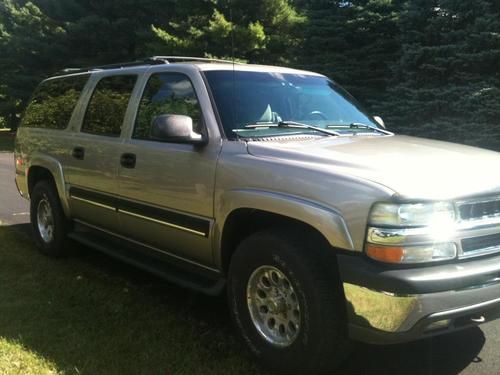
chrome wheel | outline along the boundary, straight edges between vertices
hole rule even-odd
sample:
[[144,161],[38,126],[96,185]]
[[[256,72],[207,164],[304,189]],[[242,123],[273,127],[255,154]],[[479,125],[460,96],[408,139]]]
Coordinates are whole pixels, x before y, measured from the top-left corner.
[[46,195],[39,202],[37,208],[37,225],[39,233],[42,239],[45,243],[49,243],[53,240],[54,232],[54,218],[51,205]]
[[247,302],[252,322],[257,330],[265,340],[276,346],[285,347],[291,345],[299,335],[301,322],[301,318],[300,307],[297,295],[291,283],[285,275],[277,268],[270,266],[261,266],[252,273],[248,281],[247,288]]

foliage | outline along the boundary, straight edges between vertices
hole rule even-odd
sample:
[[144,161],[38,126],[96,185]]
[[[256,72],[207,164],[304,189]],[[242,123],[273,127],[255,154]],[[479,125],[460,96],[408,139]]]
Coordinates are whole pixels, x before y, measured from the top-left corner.
[[398,38],[399,34],[397,23],[401,6],[398,1],[382,0],[372,0],[348,2],[344,1],[306,0],[305,4],[309,21],[308,27],[306,28],[302,62],[305,68],[321,72],[328,76],[333,78],[345,87],[360,100],[368,104],[373,102],[384,93],[392,76],[392,63],[398,59],[400,46]]
[[40,80],[67,66],[85,66],[131,60],[152,55],[190,55],[229,58],[252,62],[294,66],[324,73],[342,84],[375,113],[383,116],[390,128],[401,132],[469,143],[500,150],[500,4],[494,0],[159,0],[31,0],[3,0],[0,5],[0,126],[15,128],[34,88]]
[[[402,37],[402,53],[399,61],[394,67],[394,76],[390,90],[391,101],[381,105],[381,111],[386,112],[390,121],[403,131],[415,134],[431,132],[432,137],[466,142],[472,144],[479,144],[500,150],[500,19],[500,14],[494,2],[485,0],[415,0],[405,4],[399,23]],[[426,123],[427,130],[419,128]]]
[[42,77],[49,71],[53,71],[58,63],[60,49],[58,43],[64,30],[31,2],[20,5],[11,0],[4,0],[0,4],[0,115],[4,120],[6,127],[15,127],[19,121],[20,114],[26,105],[31,93]]

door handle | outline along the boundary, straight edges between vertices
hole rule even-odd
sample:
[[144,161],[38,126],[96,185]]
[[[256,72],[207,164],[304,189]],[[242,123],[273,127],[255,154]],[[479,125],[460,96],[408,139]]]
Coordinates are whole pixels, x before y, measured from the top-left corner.
[[122,153],[120,160],[120,164],[125,168],[135,168],[136,162],[136,155],[131,153],[124,153],[123,155]]
[[83,160],[85,155],[85,151],[83,147],[76,147],[72,150],[72,154],[73,158],[80,160]]

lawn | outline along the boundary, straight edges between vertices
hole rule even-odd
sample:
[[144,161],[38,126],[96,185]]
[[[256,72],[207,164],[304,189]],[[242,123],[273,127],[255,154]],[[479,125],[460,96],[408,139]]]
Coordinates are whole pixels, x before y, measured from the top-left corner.
[[60,260],[49,259],[36,251],[29,236],[17,227],[0,226],[0,374],[224,374],[257,374],[261,372],[253,363],[247,352],[232,331],[224,298],[210,298],[174,286],[85,248],[79,248],[76,256]]
[[12,133],[9,128],[9,130],[4,129],[0,129],[0,152],[9,151],[7,152],[12,152],[14,149],[14,143],[15,133]]

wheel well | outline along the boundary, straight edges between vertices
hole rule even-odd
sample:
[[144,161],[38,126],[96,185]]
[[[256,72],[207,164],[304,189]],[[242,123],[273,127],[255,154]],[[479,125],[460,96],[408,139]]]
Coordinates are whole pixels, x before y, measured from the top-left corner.
[[226,220],[224,225],[221,243],[221,255],[222,267],[225,273],[227,273],[232,256],[240,242],[252,234],[265,229],[273,229],[284,228],[294,233],[302,232],[304,236],[309,236],[327,246],[330,246],[325,237],[316,229],[310,225],[301,221],[281,215],[265,211],[247,208],[242,208],[232,212]]
[[54,178],[51,172],[47,169],[43,167],[35,166],[29,168],[28,177],[28,189],[30,196],[34,187],[39,181],[46,180],[50,181],[54,183]]

